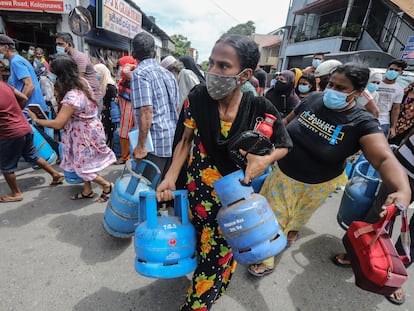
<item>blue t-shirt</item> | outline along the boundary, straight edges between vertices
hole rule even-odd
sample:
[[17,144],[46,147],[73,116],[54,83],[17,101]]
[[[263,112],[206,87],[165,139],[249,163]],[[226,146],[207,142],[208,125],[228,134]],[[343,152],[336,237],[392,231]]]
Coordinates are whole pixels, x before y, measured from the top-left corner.
[[22,79],[29,77],[31,77],[34,85],[34,89],[32,94],[29,98],[26,104],[26,108],[30,104],[39,104],[46,113],[49,109],[45,102],[40,86],[33,67],[28,60],[16,53],[10,60],[10,75],[8,80],[8,84],[12,86],[18,90],[22,92],[24,85]]

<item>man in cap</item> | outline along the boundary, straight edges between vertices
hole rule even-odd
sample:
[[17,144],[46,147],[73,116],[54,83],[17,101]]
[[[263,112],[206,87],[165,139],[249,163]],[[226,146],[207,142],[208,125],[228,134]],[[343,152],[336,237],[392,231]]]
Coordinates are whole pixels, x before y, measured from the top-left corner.
[[8,84],[24,94],[28,99],[26,104],[26,108],[30,104],[39,104],[45,112],[49,111],[48,107],[45,102],[33,67],[28,60],[18,54],[15,47],[15,43],[8,35],[0,34],[0,59],[4,58],[9,61],[10,73],[8,80]]

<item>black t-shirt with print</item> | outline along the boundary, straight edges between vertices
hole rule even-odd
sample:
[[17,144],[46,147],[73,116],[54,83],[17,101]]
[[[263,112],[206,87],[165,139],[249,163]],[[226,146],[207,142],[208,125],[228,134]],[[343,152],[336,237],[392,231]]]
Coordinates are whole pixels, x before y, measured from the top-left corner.
[[357,104],[351,109],[341,112],[336,112],[325,107],[323,103],[323,92],[315,92],[310,95],[294,110],[296,115],[295,119],[288,124],[287,129],[293,142],[293,148],[284,158],[278,161],[278,164],[283,173],[296,180],[306,183],[314,184],[324,182],[332,179],[338,176],[343,172],[345,165],[345,161],[348,156],[352,155],[360,149],[359,140],[362,136],[375,133],[382,133],[379,123],[374,117],[361,106]]

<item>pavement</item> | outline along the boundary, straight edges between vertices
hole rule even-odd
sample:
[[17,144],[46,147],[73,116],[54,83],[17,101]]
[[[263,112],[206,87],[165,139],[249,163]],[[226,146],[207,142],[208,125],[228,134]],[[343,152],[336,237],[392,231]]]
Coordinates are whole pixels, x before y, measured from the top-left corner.
[[[134,266],[134,243],[132,239],[122,240],[110,237],[103,229],[102,222],[106,204],[96,202],[100,189],[96,184],[93,189],[97,195],[94,199],[73,201],[68,198],[83,188],[79,185],[64,184],[57,186],[49,186],[51,177],[42,170],[34,170],[26,165],[18,171],[18,182],[24,194],[24,201],[0,204],[0,311],[56,311],[74,310],[79,311],[125,311],[129,310],[152,311],[161,310],[176,311],[183,300],[189,283],[189,276],[172,279],[152,279],[136,274]],[[213,311],[256,311],[271,311],[370,310],[391,311],[414,310],[414,282],[412,277],[405,284],[406,302],[401,306],[394,306],[382,296],[364,291],[355,286],[352,269],[337,267],[329,260],[334,254],[343,251],[341,239],[345,232],[337,224],[336,215],[342,194],[339,190],[320,207],[300,234],[296,243],[277,257],[277,265],[274,273],[262,278],[250,276],[245,266],[238,265],[226,295],[213,306]],[[114,182],[124,166],[114,165],[104,171],[103,176]],[[0,179],[0,195],[9,191],[4,179]],[[398,223],[395,227],[394,239],[398,236]],[[413,275],[413,266],[408,271]]]

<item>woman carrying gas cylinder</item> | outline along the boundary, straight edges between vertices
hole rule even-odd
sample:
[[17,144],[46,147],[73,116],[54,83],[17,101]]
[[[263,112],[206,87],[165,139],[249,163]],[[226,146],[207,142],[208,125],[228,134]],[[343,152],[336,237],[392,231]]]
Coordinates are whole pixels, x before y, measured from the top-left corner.
[[[298,233],[309,220],[318,207],[322,205],[331,192],[336,188],[339,179],[345,174],[344,170],[347,157],[361,149],[367,159],[379,172],[383,181],[392,191],[384,204],[398,202],[407,207],[410,201],[410,190],[407,175],[393,154],[381,129],[377,120],[361,106],[355,103],[355,99],[364,89],[367,83],[370,72],[368,68],[355,64],[346,64],[337,66],[330,77],[328,85],[324,92],[314,92],[303,100],[286,118],[287,129],[293,141],[293,147],[286,157],[278,161],[265,181],[260,193],[267,198],[283,230],[288,238],[288,245],[294,244]],[[249,267],[249,271],[256,276],[261,276],[271,273],[274,269],[274,257]]]
[[188,158],[188,164],[186,168],[190,210],[192,214],[192,221],[197,233],[198,265],[193,275],[192,282],[181,310],[194,310],[198,309],[209,310],[215,301],[224,294],[236,265],[232,253],[216,221],[216,217],[221,205],[213,186],[213,182],[239,169],[231,160],[227,148],[230,142],[246,130],[252,130],[258,117],[264,117],[265,112],[274,115],[277,119],[273,126],[273,134],[270,139],[275,148],[270,154],[259,156],[241,150],[240,153],[247,158],[248,163],[245,172],[245,183],[263,173],[267,167],[287,154],[292,144],[278,112],[271,102],[263,97],[255,97],[251,92],[241,93],[241,87],[249,79],[257,65],[260,55],[256,43],[247,36],[231,35],[222,37],[215,43],[209,59],[209,67],[206,73],[206,85],[198,85],[190,93],[184,103],[185,120],[183,134],[174,151],[172,163],[164,179],[157,188],[156,194],[159,201],[169,200],[173,198],[172,191],[176,189],[176,181],[182,167]]

